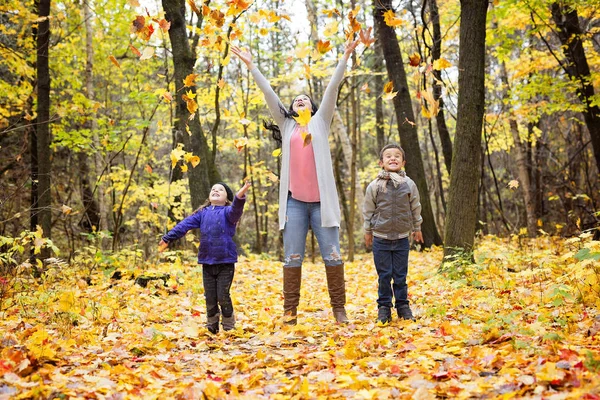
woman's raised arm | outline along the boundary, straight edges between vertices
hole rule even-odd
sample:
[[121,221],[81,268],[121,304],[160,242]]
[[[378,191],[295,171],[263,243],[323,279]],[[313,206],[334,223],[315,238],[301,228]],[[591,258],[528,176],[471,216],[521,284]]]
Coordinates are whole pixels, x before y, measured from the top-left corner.
[[263,93],[268,107],[275,122],[275,123],[281,127],[285,120],[285,115],[283,112],[285,108],[277,95],[272,88],[269,82],[252,62],[252,56],[250,52],[239,48],[238,46],[232,46],[231,49],[232,53],[238,57],[247,67],[252,74],[258,86]]
[[339,62],[330,80],[324,93],[320,107],[318,111],[325,121],[329,122],[332,120],[337,98],[338,88],[343,78],[345,71],[347,62],[350,56],[357,46],[359,41],[347,42],[343,57]]

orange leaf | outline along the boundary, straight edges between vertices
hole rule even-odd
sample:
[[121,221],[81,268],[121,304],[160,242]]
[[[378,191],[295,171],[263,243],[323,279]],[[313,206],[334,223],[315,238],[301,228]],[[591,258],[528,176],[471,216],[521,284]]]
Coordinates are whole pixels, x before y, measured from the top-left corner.
[[139,1],[137,0],[128,0],[128,4],[129,2],[130,6],[135,7],[139,7],[140,5]]
[[390,9],[384,13],[384,20],[386,24],[387,25],[391,27],[396,27],[401,25],[405,22],[401,19],[396,18],[394,11]]
[[171,23],[172,22],[166,21],[164,18],[159,21],[159,27],[165,32],[166,32],[170,29]]
[[219,10],[214,9],[216,10],[212,10],[210,14],[210,18],[214,23],[217,27],[221,27],[224,25],[225,19],[225,14]]
[[203,4],[202,7],[202,15],[205,16],[209,15],[210,11],[210,9],[207,5]]
[[341,15],[339,11],[335,8],[331,9],[326,9],[321,12],[329,17],[332,17],[334,13],[335,14],[341,17]]
[[420,65],[421,59],[420,55],[416,53],[414,53],[410,56],[409,57],[409,62],[410,66],[416,67]]
[[324,41],[320,40],[317,43],[317,50],[320,54],[324,54],[328,52],[332,47],[332,46],[329,40],[328,41]]
[[137,48],[130,44],[129,46],[132,52],[138,57],[140,57],[142,55],[140,51]]
[[116,58],[111,54],[109,57],[110,61],[116,66],[119,68],[120,68],[120,65]]
[[303,147],[304,147],[308,146],[311,142],[312,138],[312,135],[309,133],[307,132],[302,134],[303,136]]
[[186,102],[187,104],[187,108],[190,113],[191,114],[195,114],[198,108],[198,104],[192,99],[191,99]]
[[146,166],[144,168],[147,173],[152,173],[153,171],[152,167],[148,164],[146,164]]
[[144,29],[145,25],[145,17],[143,16],[136,16],[132,23],[132,32],[136,33]]
[[201,12],[196,5],[194,0],[187,0],[187,2],[191,9],[198,15],[202,14],[201,13]]
[[245,148],[248,143],[248,139],[245,137],[241,137],[243,138],[238,138],[233,140],[234,145],[239,153]]
[[368,27],[368,29],[367,30],[361,29],[359,33],[360,41],[367,47],[368,47],[375,42],[375,38],[372,38],[371,35],[372,27]]
[[194,73],[187,75],[185,79],[183,80],[184,86],[185,87],[190,87],[195,86],[195,80],[198,76],[200,74],[192,74]]

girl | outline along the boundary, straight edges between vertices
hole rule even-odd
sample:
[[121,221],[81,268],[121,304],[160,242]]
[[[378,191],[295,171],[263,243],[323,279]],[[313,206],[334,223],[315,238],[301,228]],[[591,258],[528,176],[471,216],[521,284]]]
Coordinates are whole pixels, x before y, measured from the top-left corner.
[[207,329],[212,333],[217,333],[219,329],[219,319],[221,313],[223,330],[227,331],[235,328],[235,320],[233,307],[230,295],[230,289],[234,274],[234,267],[237,260],[237,252],[235,243],[232,239],[235,233],[237,223],[241,217],[250,183],[246,182],[234,198],[232,190],[225,184],[220,182],[212,186],[208,199],[197,211],[183,220],[164,236],[159,244],[159,253],[167,248],[169,243],[184,236],[191,229],[199,228],[201,233],[201,241],[198,256],[198,263],[202,264],[203,280],[207,311]]
[[[250,53],[235,46],[231,50],[247,66],[265,97],[266,102],[275,122],[279,126],[282,136],[282,164],[279,191],[279,228],[283,231],[284,253],[283,283],[284,303],[284,312],[287,324],[297,324],[297,308],[299,304],[301,283],[301,268],[304,256],[307,232],[310,226],[317,238],[322,257],[325,264],[329,294],[334,316],[338,323],[348,323],[345,308],[345,295],[344,266],[340,251],[339,239],[340,211],[328,140],[330,126],[335,108],[338,88],[344,74],[347,61],[357,45],[359,41],[348,42],[344,53],[324,93],[320,109],[309,96],[303,94],[295,97],[290,107],[286,109],[266,79],[254,65]],[[302,126],[293,118],[308,112],[312,115],[306,127]]]

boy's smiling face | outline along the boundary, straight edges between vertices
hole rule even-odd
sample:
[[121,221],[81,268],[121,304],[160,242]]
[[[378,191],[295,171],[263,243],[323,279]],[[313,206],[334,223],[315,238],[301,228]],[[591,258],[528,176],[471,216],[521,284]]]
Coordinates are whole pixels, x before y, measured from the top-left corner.
[[383,152],[382,157],[379,162],[379,166],[383,168],[386,172],[397,172],[401,171],[405,164],[404,158],[400,149],[394,148],[388,148]]

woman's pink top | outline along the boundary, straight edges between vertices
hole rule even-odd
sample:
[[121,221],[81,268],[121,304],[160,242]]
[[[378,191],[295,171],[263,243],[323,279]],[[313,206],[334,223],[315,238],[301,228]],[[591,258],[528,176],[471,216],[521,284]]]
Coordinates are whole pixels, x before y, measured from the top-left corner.
[[291,137],[290,144],[290,164],[289,189],[294,199],[305,202],[319,202],[320,198],[314,154],[312,142],[305,146],[302,132],[308,128],[297,125]]

